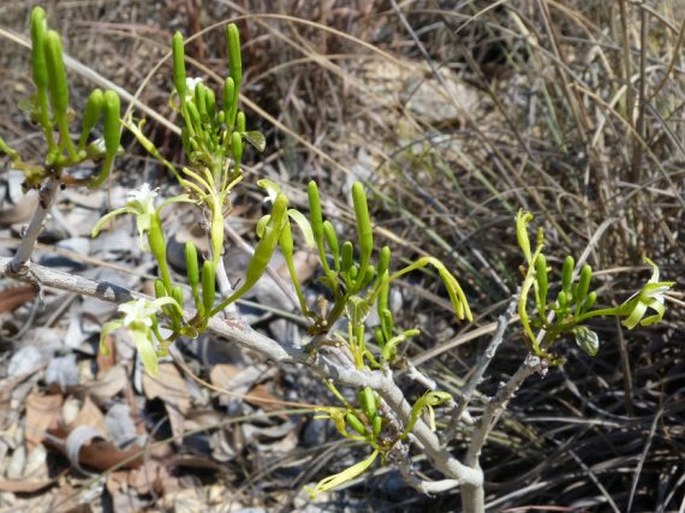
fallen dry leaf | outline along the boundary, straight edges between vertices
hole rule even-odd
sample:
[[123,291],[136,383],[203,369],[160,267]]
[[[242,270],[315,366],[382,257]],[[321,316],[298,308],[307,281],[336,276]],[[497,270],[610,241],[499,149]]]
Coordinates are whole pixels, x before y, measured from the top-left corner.
[[[141,465],[143,461],[144,449],[136,445],[123,450],[118,449],[114,444],[105,440],[94,439],[88,444],[81,447],[78,457],[81,466],[100,471],[105,471],[115,467],[127,469],[135,468]],[[50,434],[54,435],[45,441],[45,444],[54,449],[66,455],[66,439],[69,433],[62,429]]]
[[99,401],[111,399],[120,393],[126,387],[128,380],[126,369],[121,365],[116,364],[100,371],[95,379],[84,384],[83,387],[87,393]]
[[254,406],[260,407],[267,412],[283,409],[283,400],[276,397],[268,390],[267,386],[263,384],[259,384],[252,388],[244,398],[246,402]]
[[158,376],[153,377],[146,373],[143,374],[143,387],[145,395],[149,400],[160,398],[166,403],[175,406],[182,413],[186,413],[190,406],[190,397],[186,382],[181,374],[173,363],[160,363]]
[[59,394],[44,395],[37,392],[31,392],[26,399],[25,437],[28,449],[31,450],[43,442],[46,433],[60,421],[62,414],[63,395]]
[[146,397],[150,400],[157,398],[162,400],[168,415],[173,435],[178,438],[182,437],[184,426],[184,417],[190,407],[190,397],[186,382],[174,364],[170,363],[164,363],[159,365],[159,374],[155,377],[151,376],[147,373],[143,374],[143,389]]
[[218,387],[223,387],[224,384],[227,383],[239,373],[241,369],[237,366],[232,364],[216,364],[211,368],[209,376],[212,384]]
[[89,396],[86,396],[77,415],[69,424],[66,428],[69,433],[78,426],[88,426],[94,428],[104,439],[108,435],[103,413],[102,412]]
[[27,302],[32,301],[38,293],[38,286],[34,284],[28,285],[19,285],[8,288],[0,292],[0,313],[6,312],[10,312]]
[[55,479],[36,480],[36,481],[22,479],[18,480],[4,480],[0,479],[0,491],[4,492],[19,493],[33,493],[38,492],[50,486],[55,483]]

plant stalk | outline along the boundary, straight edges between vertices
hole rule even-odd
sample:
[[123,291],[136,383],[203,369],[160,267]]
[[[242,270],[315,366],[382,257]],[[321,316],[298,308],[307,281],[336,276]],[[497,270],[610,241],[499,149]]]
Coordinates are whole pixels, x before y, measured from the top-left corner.
[[51,176],[43,186],[39,192],[39,200],[36,209],[22,238],[21,243],[14,256],[9,263],[7,268],[10,274],[20,273],[25,267],[30,258],[48,213],[60,184],[60,180]]

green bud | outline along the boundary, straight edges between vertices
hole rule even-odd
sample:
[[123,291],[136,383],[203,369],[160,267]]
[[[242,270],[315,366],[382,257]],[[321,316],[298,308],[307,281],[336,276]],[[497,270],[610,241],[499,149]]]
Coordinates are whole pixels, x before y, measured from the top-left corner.
[[209,118],[207,110],[206,100],[206,96],[208,88],[201,83],[198,83],[196,86],[194,91],[195,103],[202,125],[206,126],[209,122]]
[[173,37],[172,47],[173,69],[173,80],[175,88],[180,99],[182,105],[185,101],[185,97],[187,88],[186,81],[186,75],[184,51],[184,43],[182,34],[180,32],[176,32]]
[[341,254],[341,266],[342,272],[347,273],[351,271],[353,264],[353,253],[354,249],[352,243],[349,241],[345,241],[343,244]]
[[308,184],[308,198],[310,214],[310,222],[315,241],[321,248],[323,241],[323,230],[324,232],[323,224],[322,213],[318,188],[315,182],[312,179]]
[[199,281],[199,270],[197,250],[196,247],[192,241],[188,241],[185,245],[185,255],[187,274],[189,284],[193,287],[198,285]]
[[59,128],[60,136],[60,147],[66,148],[69,158],[73,162],[78,161],[78,155],[70,137],[67,114],[69,103],[69,98],[68,81],[63,59],[63,54],[61,40],[57,32],[53,30],[48,30],[44,37],[43,42],[48,74],[48,85],[50,93],[50,99],[55,120]]
[[561,309],[565,308],[567,304],[567,295],[563,290],[558,293],[557,300],[558,307]]
[[206,88],[206,99],[205,97],[207,114],[208,116],[210,125],[214,125],[216,121],[216,99],[214,91],[210,88]]
[[379,414],[372,419],[372,431],[374,438],[378,437],[382,429],[382,418]]
[[61,116],[66,116],[69,102],[69,96],[67,76],[63,60],[63,54],[61,40],[57,32],[53,30],[48,30],[44,37],[44,50],[47,64],[48,74],[48,80],[51,98],[51,103],[56,117]]
[[288,214],[287,210],[288,202],[287,198],[284,194],[278,193],[273,203],[273,207],[269,221],[264,228],[262,237],[257,244],[253,255],[247,266],[245,274],[245,279],[240,288],[222,302],[213,310],[211,310],[212,314],[221,310],[238,299],[255,285],[266,269],[275,249],[279,243],[282,232],[288,222]]
[[245,114],[243,111],[239,111],[236,116],[236,130],[241,133],[246,131],[246,119]]
[[[41,7],[35,7],[32,12],[31,17],[32,60],[32,77],[37,90],[38,113],[38,121],[43,128],[47,141],[49,150],[54,148],[54,139],[48,103],[48,70],[45,52],[45,34],[47,30],[46,13]],[[56,158],[46,162],[49,166]]]
[[381,321],[381,325],[384,331],[387,338],[389,338],[392,336],[392,332],[394,328],[394,321],[392,311],[387,308],[380,312]]
[[239,89],[242,79],[242,69],[241,46],[239,32],[237,26],[233,23],[229,23],[226,28],[227,52],[229,60],[229,75],[234,81],[237,89]]
[[586,312],[592,308],[596,302],[597,298],[597,294],[595,291],[591,291],[587,296],[582,307],[581,312],[582,313]]
[[360,279],[357,289],[361,288],[361,282],[365,278],[367,269],[373,249],[373,233],[368,211],[366,195],[363,187],[360,182],[354,182],[352,190],[353,201],[357,225],[360,257],[359,271]]
[[104,104],[104,125],[105,159],[99,175],[91,184],[93,187],[101,185],[110,173],[113,162],[119,149],[121,134],[121,119],[120,100],[118,94],[111,90],[106,90],[103,96]]
[[158,299],[164,297],[167,295],[165,286],[163,280],[159,279],[155,279],[154,284],[155,297]]
[[44,39],[47,28],[46,17],[46,13],[41,7],[37,6],[33,10],[31,14],[31,28],[32,50],[32,75],[34,83],[39,91],[47,88],[48,82],[48,73],[44,49]]
[[[184,303],[183,291],[181,287],[182,286],[177,285],[173,286],[171,296],[178,304],[178,305],[182,307]],[[172,311],[176,311],[173,308]]]
[[147,234],[149,247],[152,254],[158,262],[166,262],[166,244],[160,220],[158,216],[151,216],[149,229]]
[[87,139],[93,128],[99,119],[104,106],[104,96],[102,92],[99,88],[95,88],[91,93],[88,99],[84,112],[82,123],[82,130],[78,145],[78,150],[81,151],[85,149]]
[[367,430],[363,423],[355,414],[351,412],[347,412],[345,417],[347,424],[353,428],[357,433],[363,436],[366,436]]
[[369,387],[365,387],[358,392],[358,397],[362,410],[367,416],[369,420],[373,419],[377,413],[375,396],[373,390]]
[[104,105],[104,135],[107,152],[114,154],[119,148],[121,132],[121,111],[119,94],[112,90],[106,90],[103,95]]
[[232,77],[227,77],[224,84],[223,100],[224,120],[227,127],[232,128],[235,121],[235,117],[237,110],[237,105],[235,101],[235,82]]
[[592,273],[591,265],[585,264],[582,268],[578,282],[576,287],[574,300],[576,303],[576,315],[580,312],[582,306],[588,294]]
[[244,286],[252,286],[257,282],[265,270],[280,239],[282,230],[285,228],[287,221],[287,207],[288,203],[286,195],[278,194],[274,202],[270,221],[265,230],[265,234],[255,248],[255,252],[246,269],[246,277]]
[[568,295],[571,291],[572,280],[573,272],[575,264],[574,258],[570,255],[568,255],[565,260],[562,267],[562,290]]
[[389,271],[389,266],[391,258],[391,250],[388,246],[384,246],[381,250],[379,255],[378,266],[378,275],[381,276],[387,271]]
[[185,245],[185,252],[186,268],[188,280],[192,293],[195,307],[202,317],[204,312],[203,305],[199,295],[199,281],[200,277],[199,272],[198,256],[196,247],[192,241],[188,241]]
[[202,269],[202,300],[205,313],[206,312],[210,312],[214,303],[215,295],[215,268],[211,261],[204,261]]
[[236,168],[239,168],[239,165],[242,159],[243,151],[243,145],[241,135],[237,132],[233,132],[231,140],[231,144],[232,154]]
[[337,235],[333,226],[328,220],[323,222],[323,228],[324,236],[329,247],[333,258],[336,271],[339,271],[340,267],[339,243],[338,242]]

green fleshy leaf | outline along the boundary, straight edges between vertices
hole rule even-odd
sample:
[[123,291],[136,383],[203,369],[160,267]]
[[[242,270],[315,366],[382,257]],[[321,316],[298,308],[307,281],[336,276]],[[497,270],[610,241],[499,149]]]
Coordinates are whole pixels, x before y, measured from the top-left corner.
[[288,215],[297,225],[300,229],[303,235],[306,244],[308,248],[314,248],[316,243],[314,237],[311,225],[305,216],[300,212],[294,209],[288,209]]
[[249,131],[241,133],[242,137],[256,149],[260,153],[264,151],[266,147],[266,140],[264,136],[261,132],[257,131]]
[[577,326],[572,330],[577,344],[584,352],[591,356],[596,356],[599,348],[599,339],[597,333],[584,326]]

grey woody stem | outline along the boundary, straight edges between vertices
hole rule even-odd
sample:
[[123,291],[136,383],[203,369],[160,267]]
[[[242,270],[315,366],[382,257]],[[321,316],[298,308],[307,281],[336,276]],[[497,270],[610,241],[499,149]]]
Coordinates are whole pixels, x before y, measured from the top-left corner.
[[[379,371],[361,371],[348,364],[349,360],[334,353],[323,352],[315,358],[293,343],[280,343],[254,330],[242,320],[211,318],[207,327],[213,334],[221,336],[277,362],[298,362],[307,366],[326,379],[332,379],[340,384],[357,388],[368,386],[377,391],[387,405],[405,425],[411,420],[411,407],[400,389],[391,378]],[[108,282],[99,282],[65,273],[35,264],[28,264],[29,272],[16,274],[10,270],[10,259],[0,257],[0,275],[10,277],[20,281],[37,283],[41,286],[65,290],[111,302],[120,303],[147,296]],[[423,420],[419,419],[416,423],[412,434],[423,450],[429,461],[449,479],[459,483],[463,487],[482,488],[483,474],[479,468],[470,468],[454,458],[448,450],[442,447],[437,436]],[[185,317],[189,320],[194,312],[186,312]]]
[[458,407],[451,418],[446,431],[444,443],[448,443],[454,436],[459,422],[462,418],[471,399],[482,379],[497,350],[503,341],[506,328],[513,316],[516,308],[519,294],[517,293],[512,298],[505,312],[498,317],[497,326],[495,331],[484,353],[478,360],[476,367],[461,394]]
[[11,273],[19,273],[23,271],[30,258],[48,213],[60,184],[58,179],[51,177],[46,182],[40,190],[38,203],[36,209],[22,238],[22,240],[14,256],[10,262],[8,268]]

